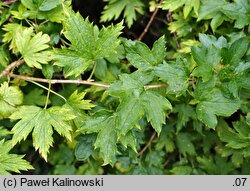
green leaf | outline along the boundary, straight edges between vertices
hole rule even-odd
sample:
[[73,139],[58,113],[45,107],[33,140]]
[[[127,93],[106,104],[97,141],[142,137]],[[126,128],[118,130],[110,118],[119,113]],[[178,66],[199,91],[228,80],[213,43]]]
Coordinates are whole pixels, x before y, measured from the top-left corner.
[[250,21],[249,12],[250,14],[250,9],[249,1],[247,0],[235,0],[234,3],[230,3],[225,6],[222,7],[222,11],[225,15],[231,19],[235,20],[235,24],[234,27],[240,29],[247,25],[249,25]]
[[199,11],[198,17],[198,21],[203,20],[205,20],[215,18],[218,13],[220,13],[220,11],[225,4],[226,6],[227,2],[224,0],[203,0],[202,2],[201,0],[201,5]]
[[162,3],[161,7],[162,9],[171,11],[171,12],[176,10],[177,9],[181,7],[185,4],[185,0],[166,0]]
[[114,159],[117,152],[117,144],[116,146],[117,140],[117,135],[116,130],[112,127],[114,127],[114,120],[109,120],[110,124],[106,124],[106,126],[98,133],[96,141],[94,145],[96,150],[96,148],[98,148],[100,149],[100,153],[103,159],[104,160],[103,165],[109,164],[113,164],[114,163]]
[[190,175],[191,174],[193,170],[192,167],[188,166],[177,166],[173,168],[173,170],[172,168],[170,172],[176,175]]
[[[29,92],[29,93],[24,96],[23,104],[26,105],[33,105],[44,106],[46,101],[46,97],[47,96],[43,95],[43,90],[38,88],[34,88],[34,89]],[[48,104],[50,104],[50,100],[49,99]]]
[[84,100],[83,98],[85,97],[86,93],[87,92],[84,92],[78,93],[78,90],[75,90],[70,96],[68,100],[67,99],[67,104],[68,104],[73,108],[75,108],[81,110],[89,110],[95,106],[89,102],[91,102],[91,100]]
[[240,149],[249,148],[250,146],[250,132],[249,128],[250,126],[246,124],[244,120],[242,118],[242,121],[237,123],[234,123],[233,127],[234,127],[233,129],[229,127],[228,126],[224,121],[220,121],[216,129],[217,129],[218,135],[219,137],[222,141],[227,143],[226,146],[230,148],[236,149]]
[[137,139],[135,134],[132,130],[130,131],[125,135],[121,135],[119,138],[119,140],[124,147],[127,148],[129,146],[137,153],[136,147],[137,143]]
[[165,62],[155,68],[155,73],[160,79],[168,84],[167,90],[172,93],[179,95],[183,94],[187,89],[188,88],[189,70],[187,67],[187,63],[188,64],[185,60],[178,60],[175,62],[171,62],[167,63]]
[[42,64],[46,64],[51,60],[50,53],[49,51],[44,51],[49,47],[48,42],[50,41],[50,37],[46,34],[42,34],[42,32],[40,32],[35,35],[33,33],[33,29],[31,28],[26,28],[28,29],[20,30],[15,36],[15,41],[17,49],[22,55],[26,63],[29,67],[35,67],[41,69],[42,69],[41,63]]
[[200,5],[200,0],[166,0],[165,2],[164,0],[161,6],[162,9],[171,11],[171,12],[176,10],[184,5],[183,11],[184,17],[184,18],[188,18],[187,17],[191,11],[193,9],[196,15],[197,16],[198,16],[198,12]]
[[78,90],[75,90],[70,96],[67,101],[67,102],[64,106],[65,108],[70,110],[75,116],[77,117],[73,119],[73,121],[76,127],[80,127],[84,122],[86,120],[87,116],[83,110],[89,110],[93,108],[95,106],[91,103],[91,100],[84,100],[83,98],[85,97],[86,93],[87,92],[84,92],[78,93]]
[[93,146],[96,140],[96,134],[88,134],[84,135],[79,135],[76,139],[78,142],[75,149],[75,155],[78,161],[79,159],[80,161],[88,159],[94,149],[94,146]]
[[216,155],[213,157],[214,156],[208,157],[210,158],[203,156],[205,157],[197,157],[197,160],[200,164],[201,169],[204,169],[208,174],[219,175],[231,174],[234,169],[234,167],[232,163],[230,162],[228,162],[228,158],[224,157],[219,156],[221,155]]
[[0,119],[6,118],[10,116],[16,109],[16,106],[21,105],[23,101],[23,95],[19,88],[16,86],[9,86],[7,82],[4,82],[0,87]]
[[177,147],[179,148],[179,152],[185,156],[186,156],[186,154],[192,155],[196,155],[196,153],[194,145],[192,142],[192,135],[188,133],[179,133],[176,137],[177,140],[176,141]]
[[46,110],[35,106],[21,106],[17,111],[13,113],[10,117],[12,120],[16,120],[21,119],[15,125],[12,130],[13,134],[13,145],[19,142],[23,139],[25,140],[33,129],[32,138],[33,136],[33,144],[36,150],[38,149],[43,158],[47,161],[47,155],[49,151],[50,146],[52,146],[53,140],[53,136],[52,138],[53,131],[52,127],[61,135],[65,137],[71,141],[71,137],[70,132],[72,129],[68,122],[76,117],[70,113],[67,109],[59,107],[52,107]]
[[[113,96],[117,97],[121,97],[133,95],[138,95],[142,93],[143,89],[143,85],[137,78],[137,80],[132,77],[131,75],[127,74],[123,74],[119,76],[120,80],[115,82],[116,83],[111,84],[111,86],[108,90],[108,93]],[[138,79],[138,76],[137,77]]]
[[16,44],[16,37],[20,31],[22,31],[26,28],[21,25],[17,23],[9,23],[5,25],[4,24],[3,30],[6,31],[4,35],[3,36],[3,42],[7,42],[8,43],[10,42],[9,48],[13,50],[14,53],[17,53],[18,52]]
[[6,46],[0,46],[0,65],[4,66],[2,67],[7,67],[7,66],[10,62],[10,54],[7,49]]
[[199,35],[199,40],[202,44],[204,46],[207,48],[213,45],[218,49],[220,49],[224,47],[227,47],[228,45],[227,41],[225,37],[221,36],[217,39],[216,37],[212,35],[200,34]]
[[202,0],[201,3],[198,15],[198,20],[196,21],[212,19],[211,23],[210,24],[212,28],[213,32],[214,31],[223,23],[223,21],[227,19],[227,17],[223,14],[222,10],[224,6],[228,4],[225,0]]
[[144,110],[140,100],[142,99],[139,97],[130,96],[122,100],[122,101],[118,107],[116,112],[117,114],[116,127],[121,135],[125,135],[126,133],[137,125],[139,120],[140,120],[144,113]]
[[7,129],[1,126],[0,127],[0,136],[1,140],[2,138],[11,134],[11,132]]
[[62,2],[65,0],[21,0],[22,4],[27,8],[29,8],[23,14],[23,16],[28,17],[32,19],[36,18],[39,19],[45,19],[49,20],[53,22],[58,22],[60,23],[63,19],[64,18],[63,13],[63,9]]
[[8,154],[9,150],[5,148],[8,147],[9,147],[7,142],[4,142],[4,140],[1,140],[0,143],[0,150],[3,152],[0,152],[0,175],[7,175],[11,174],[9,172],[21,173],[20,172],[20,170],[25,170],[23,171],[32,170],[33,168],[26,160],[22,159],[24,157],[24,155]]
[[44,0],[39,7],[39,10],[42,11],[49,11],[53,9],[59,5],[61,4],[61,0]]
[[119,44],[118,36],[120,35],[122,28],[122,23],[120,23],[115,26],[103,27],[100,32],[97,27],[92,25],[87,19],[84,20],[79,13],[75,13],[70,9],[65,9],[66,17],[64,25],[65,31],[64,33],[67,39],[71,42],[71,47],[62,49],[57,49],[54,51],[53,58],[56,62],[54,64],[59,66],[64,67],[64,72],[66,76],[71,76],[73,75],[78,76],[83,73],[89,66],[93,66],[95,62],[99,59],[103,58],[107,58],[115,54]]
[[147,117],[147,119],[152,125],[152,126],[158,134],[159,135],[161,131],[163,123],[164,125],[166,120],[166,115],[165,111],[167,110],[171,110],[172,108],[171,104],[167,99],[160,95],[155,92],[148,90],[141,95],[140,99],[141,101]]
[[248,49],[249,42],[249,38],[245,37],[244,37],[237,40],[227,49],[226,48],[222,49],[222,54],[221,54],[223,59],[223,63],[231,65],[238,65],[242,57],[244,56]]
[[136,18],[136,13],[144,14],[143,13],[144,11],[143,10],[144,4],[140,1],[142,0],[103,0],[109,3],[104,7],[104,11],[102,12],[101,21],[102,22],[110,21],[113,19],[117,20],[122,13],[123,11],[123,18],[125,18],[125,20],[129,28],[131,27],[133,23]]
[[207,48],[203,46],[201,47],[192,47],[192,55],[194,59],[197,64],[197,66],[192,73],[195,76],[202,77],[202,78],[204,82],[209,80],[212,78],[214,67],[220,63],[220,59],[221,59],[220,55],[220,51],[214,46],[212,45],[208,47]]
[[[195,91],[195,99],[199,100],[199,102],[196,108],[196,111],[198,119],[208,126],[210,128],[215,128],[217,124],[217,117],[215,116],[221,116],[228,117],[238,110],[240,106],[240,103],[238,99],[229,98],[224,96],[223,94],[219,89],[215,88],[211,90],[209,89],[205,90],[202,92],[198,90]],[[202,83],[199,85],[202,86]]]
[[177,104],[179,105],[175,105],[174,108],[173,112],[176,113],[177,113],[176,128],[178,133],[183,127],[185,128],[186,125],[188,121],[189,121],[196,118],[196,115],[194,109],[190,105],[184,104]]
[[97,137],[94,146],[95,149],[99,149],[100,155],[103,160],[103,165],[112,164],[114,164],[117,151],[117,146],[116,144],[118,139],[117,135],[117,131],[115,123],[115,117],[110,115],[110,114],[105,111],[102,111],[98,112],[93,116],[88,119],[79,129],[80,132],[87,133],[97,133]]
[[140,70],[148,70],[153,69],[152,66],[158,65],[162,63],[166,55],[165,45],[166,45],[165,37],[163,36],[157,40],[153,45],[153,46],[152,50],[149,49],[147,45],[141,42],[134,42],[130,40],[128,40],[124,41],[124,44],[126,53],[126,57],[131,64]]

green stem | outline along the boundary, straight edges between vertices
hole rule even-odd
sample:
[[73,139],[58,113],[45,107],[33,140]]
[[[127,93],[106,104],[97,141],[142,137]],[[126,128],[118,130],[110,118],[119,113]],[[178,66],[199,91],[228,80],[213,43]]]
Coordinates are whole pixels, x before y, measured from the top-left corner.
[[92,71],[88,79],[86,80],[89,81],[90,81],[93,76],[94,73],[96,68],[96,61],[93,67]]
[[52,90],[50,90],[46,87],[38,83],[31,80],[26,80],[28,81],[35,84],[36,85],[42,88],[47,90],[48,91],[49,91],[54,94],[61,98],[66,102],[67,102],[66,98],[65,98],[61,95],[57,93]]
[[48,90],[45,104],[44,109],[46,109],[49,101],[49,97],[51,89],[51,82],[49,82],[49,86]]

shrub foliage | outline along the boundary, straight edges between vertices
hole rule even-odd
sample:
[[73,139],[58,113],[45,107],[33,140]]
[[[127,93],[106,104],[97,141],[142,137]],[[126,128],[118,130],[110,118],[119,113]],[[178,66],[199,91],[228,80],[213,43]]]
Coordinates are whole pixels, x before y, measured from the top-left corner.
[[[5,0],[0,3],[0,170],[0,174],[18,173],[41,174],[250,174],[250,50],[249,46],[250,20],[250,4],[248,0],[149,0],[103,0],[100,6],[104,5],[100,14],[83,18],[70,0],[27,0],[15,1]],[[92,22],[93,16],[98,16],[99,22]],[[88,6],[87,2],[82,1],[80,6]]]

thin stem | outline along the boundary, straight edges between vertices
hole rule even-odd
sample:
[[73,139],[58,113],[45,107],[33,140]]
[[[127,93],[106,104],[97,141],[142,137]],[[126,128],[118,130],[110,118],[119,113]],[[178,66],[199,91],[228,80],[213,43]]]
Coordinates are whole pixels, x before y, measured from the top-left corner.
[[154,132],[145,146],[146,147],[142,147],[144,148],[137,154],[137,157],[141,156],[148,148],[152,143],[152,142],[156,136],[156,132]]
[[44,109],[46,109],[49,101],[49,97],[51,90],[51,83],[49,81],[49,86],[48,90],[45,104]]
[[[54,94],[61,98],[66,102],[67,102],[66,98],[65,98],[61,95],[57,93],[52,90],[50,90],[46,87],[36,82],[31,80],[26,80],[28,81],[35,84],[36,85],[42,88],[47,90],[48,91],[49,91]],[[49,79],[48,82],[46,83],[49,83]]]
[[[81,84],[95,86],[104,88],[108,88],[111,86],[108,84],[96,83],[96,82],[85,80],[61,80],[55,79],[47,80],[49,79],[38,78],[27,76],[13,74],[9,74],[10,77],[19,79],[27,81],[39,82],[55,84],[61,83],[59,84]],[[146,90],[151,89],[155,89],[169,86],[166,84],[157,84],[155,85],[148,85],[144,86],[145,91]]]
[[146,90],[151,89],[156,89],[164,87],[167,87],[169,85],[165,84],[157,84],[155,85],[148,85],[144,86],[145,91]]
[[[159,7],[157,7],[151,16],[150,19],[147,24],[145,28],[144,29],[144,30],[138,38],[138,39],[136,40],[141,41],[148,31],[148,30],[152,23],[156,15],[159,10]],[[164,1],[162,0],[159,2],[159,5]]]
[[94,82],[85,80],[62,80],[54,79],[50,80],[41,78],[38,78],[26,76],[13,74],[9,74],[10,77],[15,78],[16,78],[28,81],[35,81],[40,82],[47,83],[51,82],[51,84],[59,84],[57,83],[64,84],[66,83],[71,84],[80,84],[96,86],[105,88],[109,88],[110,86],[111,85],[98,83]]
[[[177,49],[181,49],[181,46],[178,40],[177,34],[175,31],[173,34],[175,43],[177,48]],[[166,16],[167,17],[167,21],[170,23],[171,22],[173,22],[172,13],[169,11]]]
[[95,61],[94,66],[88,79],[87,80],[87,81],[91,81],[92,76],[93,77],[96,67],[97,63]]

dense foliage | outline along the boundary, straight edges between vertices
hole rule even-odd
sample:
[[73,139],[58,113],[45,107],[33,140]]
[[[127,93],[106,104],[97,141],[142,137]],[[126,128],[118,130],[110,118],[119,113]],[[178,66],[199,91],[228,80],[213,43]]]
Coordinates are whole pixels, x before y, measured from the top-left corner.
[[[16,173],[41,174],[250,174],[250,50],[249,46],[250,20],[250,0],[133,0],[74,1],[64,0],[5,0],[0,3],[0,170],[0,174]],[[91,13],[86,17],[85,8]]]

